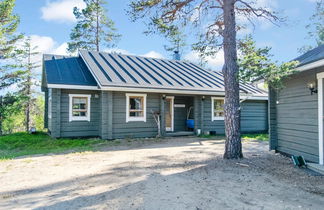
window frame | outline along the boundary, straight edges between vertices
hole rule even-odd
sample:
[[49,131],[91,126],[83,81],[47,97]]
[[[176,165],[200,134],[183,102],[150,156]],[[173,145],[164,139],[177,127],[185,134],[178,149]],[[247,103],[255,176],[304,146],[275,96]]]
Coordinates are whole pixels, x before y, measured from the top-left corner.
[[[146,102],[147,94],[130,93],[126,93],[126,123],[128,122],[141,121],[146,122]],[[143,97],[143,116],[139,117],[130,116],[130,97]]]
[[[223,100],[224,102],[224,106],[225,104],[225,98],[223,97],[211,97],[211,107],[212,121],[223,120],[224,120],[224,116],[222,117],[215,117],[214,114],[214,101],[217,100]],[[224,113],[225,111],[223,107]]]
[[[74,121],[90,121],[91,107],[91,95],[89,94],[69,94],[69,122]],[[86,98],[87,100],[87,112],[86,116],[73,116],[73,98],[75,97],[82,98]]]

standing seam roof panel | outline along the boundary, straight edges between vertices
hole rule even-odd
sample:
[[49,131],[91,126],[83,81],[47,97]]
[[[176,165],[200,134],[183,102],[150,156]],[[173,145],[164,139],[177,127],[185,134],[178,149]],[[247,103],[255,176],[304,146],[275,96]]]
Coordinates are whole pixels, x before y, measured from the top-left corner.
[[145,60],[142,60],[142,58],[138,58],[137,56],[137,60],[138,60],[153,71],[158,75],[161,77],[159,78],[161,78],[169,84],[169,85],[173,86],[175,85],[171,82],[172,80],[172,78],[171,78],[166,74],[162,71],[158,72],[159,71],[154,70],[154,65],[152,68],[152,65]]
[[124,76],[123,77],[123,72],[120,72],[115,69],[112,63],[108,61],[106,57],[101,54],[99,54],[100,59],[104,62],[103,63],[101,62],[103,66],[103,68],[106,72],[113,80],[113,81],[117,82],[121,82],[125,83],[127,82]]
[[135,74],[139,75],[140,78],[145,82],[149,84],[153,84],[152,83],[150,80],[149,82],[150,78],[150,77],[147,78],[142,75],[146,73],[145,72],[141,72],[141,70],[136,69],[125,60],[125,58],[124,58],[120,55],[116,55],[116,56],[114,55],[117,60],[119,60],[120,63],[124,63],[124,67],[126,65],[127,68],[128,66],[129,71],[133,71]]
[[78,66],[79,71],[82,75],[83,80],[86,82],[88,81],[85,75],[84,69],[79,62],[80,61],[74,58],[73,61],[74,64]]
[[99,85],[107,85],[107,81],[105,80],[109,80],[111,81],[109,76],[101,70],[97,65],[93,59],[88,51],[83,51],[82,55],[84,58],[84,63],[85,61],[94,73],[94,75],[100,83]]
[[213,80],[210,78],[208,78],[206,74],[209,72],[205,70],[200,70],[196,68],[193,66],[191,66],[186,63],[184,63],[178,62],[179,65],[183,66],[187,65],[186,66],[191,68],[195,70],[195,71],[200,73],[200,75],[204,75],[202,77],[209,81],[211,83],[220,88],[221,88],[222,85],[223,87],[223,83],[217,79],[218,80]]
[[162,85],[162,83],[158,80],[156,78],[156,76],[155,76],[151,73],[148,71],[147,70],[147,69],[142,67],[142,66],[137,63],[139,62],[137,62],[130,56],[126,56],[128,59],[132,61],[132,63],[133,63],[141,69],[154,80],[157,84]]
[[171,75],[161,68],[155,64],[151,62],[151,61],[146,58],[144,58],[148,63],[158,69],[165,74],[175,82],[182,86],[184,85],[179,81],[176,79]]
[[186,72],[190,75],[195,78],[201,82],[201,84],[205,84],[204,85],[212,88],[213,86],[214,85],[210,85],[210,83],[201,79],[200,76],[202,75],[197,75],[197,76],[192,73],[192,69],[186,69],[182,67],[176,63],[172,61],[170,61],[171,64],[177,67],[177,68],[182,70]]
[[119,56],[124,59],[124,61],[128,63],[128,65],[132,68],[136,69],[137,72],[141,72],[141,75],[148,80],[149,80],[151,85],[161,85],[161,83],[148,72],[144,69],[137,63],[131,58],[129,56],[123,55],[124,56]]
[[168,63],[163,60],[159,60],[168,66],[173,70],[174,70],[182,75],[186,77],[194,83],[201,87],[204,87],[204,85],[192,78],[186,75],[188,74],[187,72],[182,70],[178,68],[176,68],[173,66],[172,66]]
[[[167,71],[171,73],[178,78],[179,78],[179,82],[182,81],[180,82],[185,83],[191,86],[191,87],[195,87],[194,85],[182,77],[180,76],[176,73],[168,68],[163,64],[160,63],[153,59],[151,60],[152,64],[153,62],[157,63],[155,64],[161,67]],[[184,86],[183,83],[182,86]]]
[[181,64],[180,62],[173,61],[171,62],[183,69],[185,68],[189,69],[187,70],[197,74],[199,77],[205,80],[204,83],[205,83],[209,86],[211,87],[215,87],[215,86],[219,88],[221,87],[214,82],[210,80],[202,74],[201,73],[201,72],[196,70],[193,68],[189,68]]

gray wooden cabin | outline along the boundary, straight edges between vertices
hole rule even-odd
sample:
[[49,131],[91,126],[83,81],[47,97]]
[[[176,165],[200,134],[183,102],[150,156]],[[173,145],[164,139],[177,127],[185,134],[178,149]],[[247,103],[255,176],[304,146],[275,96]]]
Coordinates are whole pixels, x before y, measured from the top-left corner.
[[[224,87],[223,76],[220,72],[207,71],[192,63],[175,60],[171,60],[89,51],[80,51],[78,57],[69,57],[53,55],[44,55],[43,64],[42,89],[45,93],[45,125],[52,137],[78,137],[97,136],[103,139],[153,137],[157,135],[158,127],[152,114],[157,112],[160,116],[160,122],[162,136],[173,135],[195,134],[195,132],[220,134],[224,134]],[[257,132],[267,132],[268,128],[267,111],[267,93],[251,85],[240,84],[242,104],[241,110],[242,120],[242,132],[248,133]]]
[[323,164],[323,89],[324,67],[324,44],[312,50],[297,58],[300,63],[295,73],[284,81],[284,88],[278,91],[270,90],[269,97],[270,117],[270,149],[280,152],[292,155],[302,155],[306,160],[318,163]]

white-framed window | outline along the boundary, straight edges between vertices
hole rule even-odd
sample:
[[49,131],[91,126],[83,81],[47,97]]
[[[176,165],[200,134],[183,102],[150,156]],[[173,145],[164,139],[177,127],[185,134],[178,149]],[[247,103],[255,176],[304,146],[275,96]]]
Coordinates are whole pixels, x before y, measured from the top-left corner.
[[126,93],[126,122],[133,121],[142,121],[146,122],[146,98],[147,94],[146,94]]
[[212,121],[217,120],[224,120],[224,103],[225,101],[223,97],[211,97],[212,107],[211,105],[212,109]]
[[79,94],[69,94],[69,121],[90,121],[90,104],[91,95]]
[[51,119],[52,117],[52,89],[48,89],[48,119]]

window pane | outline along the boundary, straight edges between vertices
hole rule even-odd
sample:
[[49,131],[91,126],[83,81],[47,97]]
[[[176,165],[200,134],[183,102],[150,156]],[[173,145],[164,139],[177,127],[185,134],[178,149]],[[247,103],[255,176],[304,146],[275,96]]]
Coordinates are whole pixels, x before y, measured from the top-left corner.
[[214,117],[224,117],[224,100],[220,99],[214,99]]
[[80,104],[79,107],[80,105],[80,109],[86,109],[86,104]]
[[130,100],[130,109],[133,110],[142,110],[143,108],[143,97],[130,97],[129,102]]
[[79,114],[81,113],[79,112],[73,112],[73,116],[81,116]]
[[86,116],[86,112],[78,112],[81,114],[78,116]]
[[130,115],[128,116],[133,117],[143,117],[143,112],[141,111],[138,112],[130,111]]

